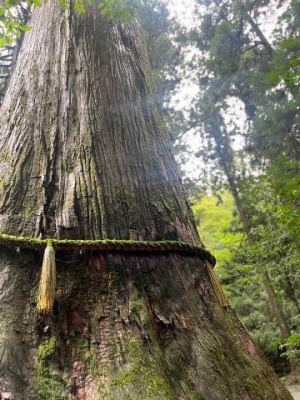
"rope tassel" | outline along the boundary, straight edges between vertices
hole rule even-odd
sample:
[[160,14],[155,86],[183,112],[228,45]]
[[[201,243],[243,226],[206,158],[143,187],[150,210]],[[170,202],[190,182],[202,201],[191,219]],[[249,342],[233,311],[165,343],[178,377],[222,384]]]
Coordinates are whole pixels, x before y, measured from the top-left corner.
[[208,264],[208,270],[210,278],[212,284],[218,299],[221,306],[223,307],[227,307],[229,304],[229,303],[223,291],[216,275],[211,265]]
[[44,253],[40,282],[37,308],[40,313],[48,314],[52,313],[54,303],[56,286],[56,274],[55,251],[51,241],[47,241],[47,246]]

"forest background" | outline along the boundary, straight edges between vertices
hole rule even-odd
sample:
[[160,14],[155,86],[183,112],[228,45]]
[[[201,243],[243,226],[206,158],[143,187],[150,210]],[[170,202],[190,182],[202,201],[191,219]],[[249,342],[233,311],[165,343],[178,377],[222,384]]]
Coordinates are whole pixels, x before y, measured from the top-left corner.
[[[174,147],[185,184],[189,191],[200,235],[209,250],[213,252],[218,261],[216,271],[231,304],[250,333],[262,348],[277,372],[282,375],[299,367],[300,351],[299,255],[300,251],[300,125],[299,114],[300,96],[299,92],[300,74],[300,1],[254,0],[196,0],[176,7],[169,1],[149,0],[131,1],[132,9],[123,8],[124,0],[110,0],[111,7],[106,7],[108,19],[120,12],[123,19],[130,19],[132,10],[137,10],[141,20],[162,107],[173,138]],[[5,0],[0,6],[0,105],[14,66],[30,14],[30,7],[40,5],[39,0],[27,1]],[[84,12],[84,2],[76,1],[78,12]]]

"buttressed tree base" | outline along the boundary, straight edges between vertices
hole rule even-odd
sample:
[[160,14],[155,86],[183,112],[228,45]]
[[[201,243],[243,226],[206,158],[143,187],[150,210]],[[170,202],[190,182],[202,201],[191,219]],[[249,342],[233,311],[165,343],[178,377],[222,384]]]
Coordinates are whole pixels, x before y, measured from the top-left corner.
[[[31,23],[33,31],[27,32],[1,108],[0,125],[0,230],[3,234],[35,239],[80,240],[126,240],[157,242],[171,241],[188,243],[202,248],[187,199],[182,187],[156,97],[144,44],[136,21],[125,25],[105,20],[100,14],[96,2],[83,14],[74,13],[72,5],[65,11],[53,0],[49,0],[45,6],[34,10]],[[0,392],[16,400],[45,399],[121,399],[251,400],[263,399],[286,400],[291,398],[240,323],[230,307],[222,307],[212,283],[210,262],[196,255],[177,252],[74,250],[56,250],[56,288],[52,314],[37,313],[38,289],[44,250],[11,246],[7,243],[0,246]]]

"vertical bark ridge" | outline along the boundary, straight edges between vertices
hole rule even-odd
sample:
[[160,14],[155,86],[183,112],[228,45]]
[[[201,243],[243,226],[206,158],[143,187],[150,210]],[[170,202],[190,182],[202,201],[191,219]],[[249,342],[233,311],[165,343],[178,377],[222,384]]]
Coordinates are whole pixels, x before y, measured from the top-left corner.
[[[195,226],[191,226],[190,211],[183,192],[155,95],[147,56],[135,23],[126,26],[106,21],[94,9],[89,9],[85,15],[76,15],[71,11],[64,11],[52,1],[45,8],[35,10],[32,20],[33,31],[25,35],[24,48],[30,49],[18,62],[1,110],[2,134],[0,157],[1,167],[10,184],[8,188],[4,181],[0,223],[1,230],[21,234],[47,237],[116,238],[128,238],[130,228],[138,230],[140,239],[177,239],[198,242]],[[24,161],[12,162],[13,154],[24,154]],[[21,99],[15,104],[8,100],[18,94]],[[43,19],[43,13],[53,14],[45,23]],[[161,223],[166,213],[169,220],[168,225]],[[32,204],[32,209],[28,210],[28,203]],[[20,189],[20,178],[24,184]],[[27,216],[25,225],[24,212]],[[39,41],[34,40],[37,34]]]

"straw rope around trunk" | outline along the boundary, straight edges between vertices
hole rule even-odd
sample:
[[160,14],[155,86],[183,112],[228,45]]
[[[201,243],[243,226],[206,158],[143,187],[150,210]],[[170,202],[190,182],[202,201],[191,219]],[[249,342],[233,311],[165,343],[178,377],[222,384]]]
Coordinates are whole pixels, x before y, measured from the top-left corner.
[[211,282],[213,286],[218,299],[220,304],[222,307],[226,307],[229,306],[229,303],[220,284],[218,279],[211,265],[208,265],[208,270]]
[[0,244],[10,247],[15,247],[38,250],[46,248],[49,241],[56,251],[61,250],[69,251],[74,250],[78,251],[83,250],[113,251],[124,252],[176,252],[191,255],[198,256],[204,260],[208,260],[214,267],[216,263],[215,257],[207,250],[202,247],[185,242],[175,241],[149,241],[127,240],[112,240],[108,239],[102,240],[80,240],[38,239],[27,237],[9,235],[0,233]]
[[205,261],[209,261],[209,276],[221,306],[226,307],[228,303],[215,274],[212,268],[216,263],[216,259],[209,251],[202,247],[185,242],[175,241],[148,241],[126,240],[77,240],[39,239],[27,237],[9,235],[0,233],[0,244],[9,247],[22,248],[38,250],[45,250],[44,255],[40,284],[38,303],[38,310],[42,313],[51,313],[53,307],[55,295],[56,279],[55,250],[73,251],[88,250],[94,250],[106,252],[128,252],[151,253],[179,253],[198,257]]

